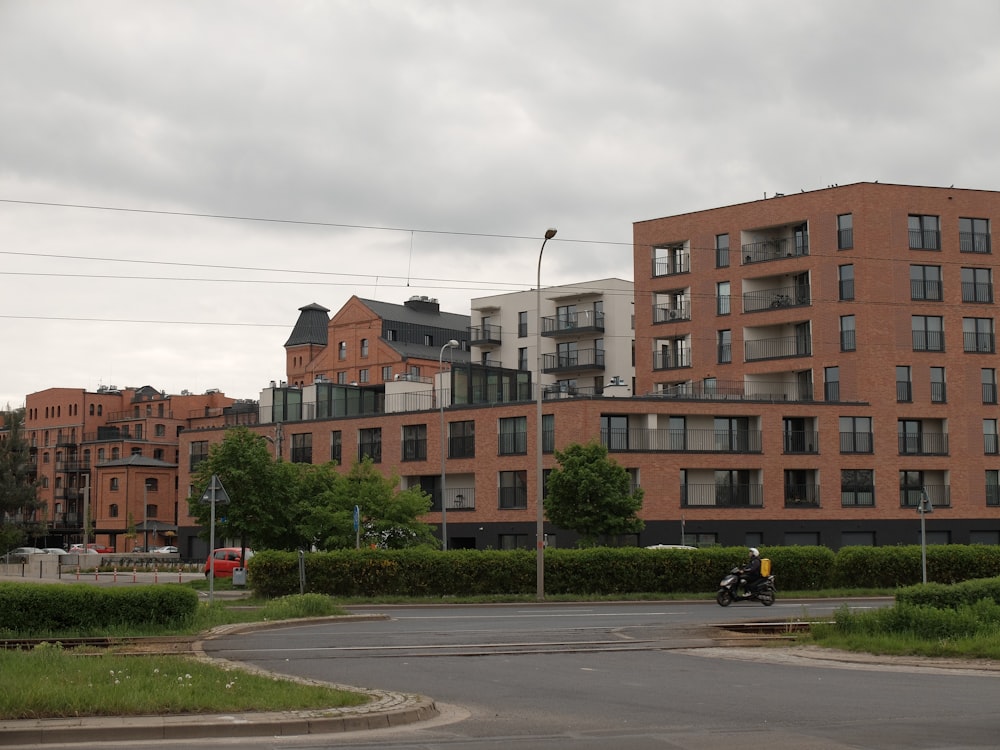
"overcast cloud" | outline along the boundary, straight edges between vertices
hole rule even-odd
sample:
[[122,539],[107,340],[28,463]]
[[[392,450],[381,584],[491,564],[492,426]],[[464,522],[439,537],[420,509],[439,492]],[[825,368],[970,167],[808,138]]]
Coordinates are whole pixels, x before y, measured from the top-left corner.
[[0,0],[0,379],[0,405],[22,406],[25,395],[48,387],[152,386],[174,393],[218,388],[237,398],[257,398],[264,384],[284,376],[284,343],[302,306],[316,301],[336,312],[352,294],[400,303],[412,295],[436,296],[450,312],[469,313],[469,298],[534,287],[541,234],[552,225],[560,234],[545,249],[543,285],[632,276],[631,222],[860,180],[1000,190],[997,124],[1000,119],[1000,5],[994,0],[756,0],[486,0],[218,1]]

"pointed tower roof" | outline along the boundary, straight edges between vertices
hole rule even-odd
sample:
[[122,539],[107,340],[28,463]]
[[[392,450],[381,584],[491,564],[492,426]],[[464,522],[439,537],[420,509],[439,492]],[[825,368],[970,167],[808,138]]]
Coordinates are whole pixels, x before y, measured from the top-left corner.
[[300,315],[289,338],[284,345],[286,347],[312,344],[326,347],[328,340],[328,332],[327,328],[329,321],[328,314],[330,310],[317,303],[313,303],[300,308]]

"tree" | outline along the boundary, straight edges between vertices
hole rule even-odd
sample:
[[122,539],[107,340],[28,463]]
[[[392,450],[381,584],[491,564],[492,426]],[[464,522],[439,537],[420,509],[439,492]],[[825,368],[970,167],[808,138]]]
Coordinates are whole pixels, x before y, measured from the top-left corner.
[[632,491],[630,477],[626,470],[609,457],[606,447],[594,442],[585,445],[572,444],[563,451],[556,451],[555,456],[561,467],[552,470],[547,480],[544,507],[547,519],[558,527],[576,531],[580,536],[580,546],[593,546],[601,536],[636,533],[644,529],[644,522],[636,516],[642,505],[643,490],[638,488]]
[[42,506],[37,497],[35,482],[30,479],[28,446],[23,436],[24,409],[11,410],[9,408],[0,415],[0,424],[5,425],[6,439],[0,439],[0,522],[0,544],[5,549],[18,545],[31,533],[35,533],[35,512]]

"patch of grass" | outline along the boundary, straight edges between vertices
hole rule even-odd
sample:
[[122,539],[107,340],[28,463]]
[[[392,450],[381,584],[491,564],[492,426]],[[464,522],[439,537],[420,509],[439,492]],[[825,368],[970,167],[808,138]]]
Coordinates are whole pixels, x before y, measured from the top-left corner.
[[0,720],[92,716],[133,716],[142,715],[321,709],[360,705],[369,699],[363,694],[254,674],[237,669],[228,669],[186,657],[172,656],[131,657],[108,654],[82,656],[55,644],[46,644],[29,652],[0,650]]

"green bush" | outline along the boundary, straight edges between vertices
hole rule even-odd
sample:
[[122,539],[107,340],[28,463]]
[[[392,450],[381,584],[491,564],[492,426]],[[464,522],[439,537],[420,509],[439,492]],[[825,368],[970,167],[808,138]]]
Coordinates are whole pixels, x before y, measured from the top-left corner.
[[902,604],[931,606],[940,609],[956,609],[963,605],[974,604],[980,601],[989,601],[1000,604],[1000,577],[971,580],[953,584],[931,583],[912,586],[899,590],[896,594],[896,602]]
[[194,617],[198,604],[198,594],[187,587],[171,584],[114,588],[101,588],[86,584],[59,585],[20,583],[1,583],[0,588],[0,632],[17,633],[75,631],[99,631],[120,626],[150,625],[171,626],[185,623]]

